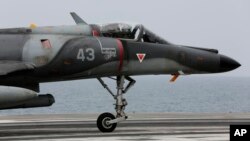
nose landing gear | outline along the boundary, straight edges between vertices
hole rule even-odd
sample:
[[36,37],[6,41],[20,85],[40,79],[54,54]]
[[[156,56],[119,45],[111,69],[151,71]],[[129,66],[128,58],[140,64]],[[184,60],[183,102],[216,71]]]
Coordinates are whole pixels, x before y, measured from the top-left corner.
[[97,120],[97,125],[98,129],[102,132],[110,132],[114,131],[115,127],[116,129],[117,123],[110,124],[109,121],[113,120],[114,118],[115,120],[115,116],[113,114],[109,113],[104,113],[100,115]]
[[[115,79],[117,83],[117,92],[116,96],[104,82],[101,78],[98,78],[99,81],[102,85],[113,97],[116,101],[115,107],[116,113],[116,118],[113,114],[109,113],[104,113],[99,116],[97,120],[97,125],[98,129],[102,132],[110,132],[114,131],[117,125],[117,123],[124,121],[128,118],[127,117],[124,111],[127,104],[127,102],[125,98],[123,98],[123,94],[124,94],[134,85],[136,81],[131,78],[127,76],[126,77],[122,75],[123,76],[118,76],[117,79]],[[129,81],[129,82],[125,89],[124,88],[125,79]]]

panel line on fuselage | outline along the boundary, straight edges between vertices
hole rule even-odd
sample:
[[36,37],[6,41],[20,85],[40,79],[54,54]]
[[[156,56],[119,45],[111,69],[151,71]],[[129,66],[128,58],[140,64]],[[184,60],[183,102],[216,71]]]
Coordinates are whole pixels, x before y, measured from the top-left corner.
[[96,37],[94,37],[98,42],[102,51],[103,47],[101,41]]

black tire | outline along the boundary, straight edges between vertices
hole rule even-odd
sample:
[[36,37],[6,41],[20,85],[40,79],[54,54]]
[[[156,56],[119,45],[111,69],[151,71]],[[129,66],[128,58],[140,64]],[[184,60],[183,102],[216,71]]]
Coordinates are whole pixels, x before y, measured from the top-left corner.
[[109,113],[103,113],[98,117],[97,121],[97,125],[98,129],[102,132],[110,132],[114,131],[117,125],[117,123],[115,123],[108,125],[106,122],[110,120],[115,119],[115,116],[113,114]]

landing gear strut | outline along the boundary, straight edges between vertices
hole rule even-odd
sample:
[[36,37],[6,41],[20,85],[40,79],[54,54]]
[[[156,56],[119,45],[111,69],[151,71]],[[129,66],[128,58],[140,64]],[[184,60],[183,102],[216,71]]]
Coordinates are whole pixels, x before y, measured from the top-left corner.
[[[124,111],[127,104],[128,104],[126,100],[123,96],[135,83],[136,81],[131,78],[127,76],[121,75],[123,76],[117,76],[117,79],[115,79],[117,84],[117,92],[115,95],[111,90],[104,82],[101,78],[97,78],[102,85],[113,97],[116,101],[115,108],[116,112],[116,116],[110,113],[104,113],[99,116],[97,120],[97,125],[98,129],[102,132],[110,132],[114,131],[117,125],[117,123],[124,121],[128,118],[127,117]],[[124,90],[125,79],[129,81],[128,85],[127,85]],[[113,79],[115,78],[110,78]]]

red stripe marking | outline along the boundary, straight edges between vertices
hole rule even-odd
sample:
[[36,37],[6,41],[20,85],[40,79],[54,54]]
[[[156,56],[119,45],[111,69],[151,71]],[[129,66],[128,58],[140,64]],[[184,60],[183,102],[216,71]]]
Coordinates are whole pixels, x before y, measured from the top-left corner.
[[117,41],[117,42],[119,50],[119,61],[120,61],[118,70],[121,71],[123,64],[124,53],[124,49],[122,43],[118,38]]
[[92,35],[95,36],[100,36],[99,32],[96,30],[92,30]]

